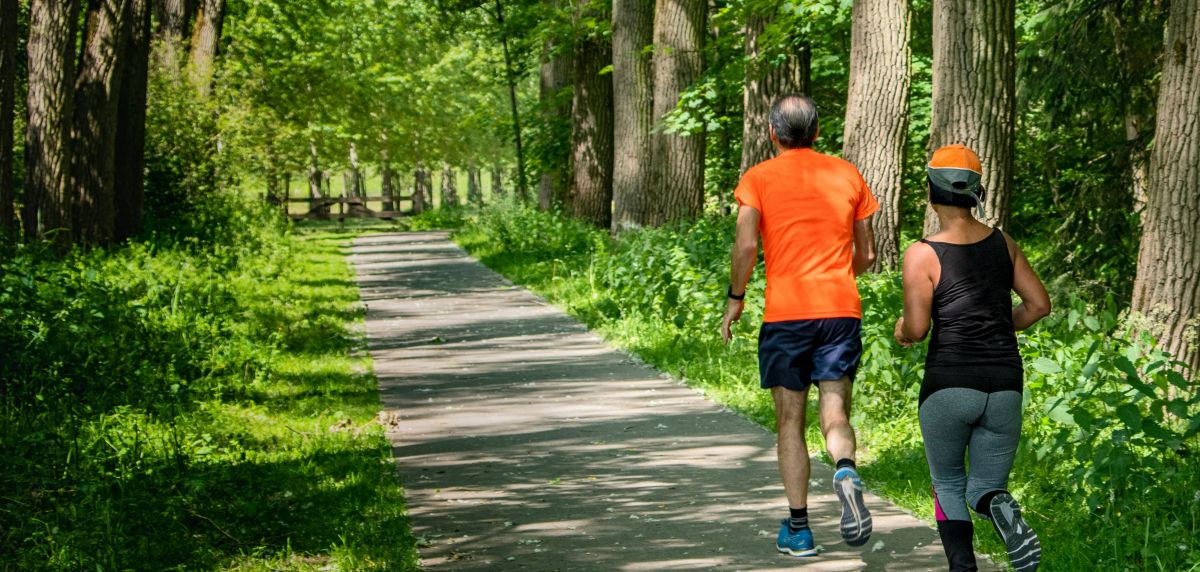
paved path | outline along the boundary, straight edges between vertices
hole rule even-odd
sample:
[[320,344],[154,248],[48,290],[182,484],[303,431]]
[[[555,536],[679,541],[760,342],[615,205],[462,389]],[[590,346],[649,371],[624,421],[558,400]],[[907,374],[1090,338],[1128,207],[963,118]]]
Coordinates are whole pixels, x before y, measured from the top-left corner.
[[932,528],[870,494],[867,501],[873,512],[875,532],[867,547],[850,548],[841,541],[838,529],[839,506],[830,486],[831,470],[814,465],[815,494],[810,498],[810,516],[822,556],[800,560],[775,553],[774,536],[786,505],[775,462],[773,435],[609,346],[561,310],[509,282],[472,259],[440,233],[405,233],[364,236],[354,242],[352,259],[367,312],[369,348],[392,429],[389,433],[416,535],[428,542],[420,552],[426,570],[636,571],[641,570],[945,570],[945,560]]

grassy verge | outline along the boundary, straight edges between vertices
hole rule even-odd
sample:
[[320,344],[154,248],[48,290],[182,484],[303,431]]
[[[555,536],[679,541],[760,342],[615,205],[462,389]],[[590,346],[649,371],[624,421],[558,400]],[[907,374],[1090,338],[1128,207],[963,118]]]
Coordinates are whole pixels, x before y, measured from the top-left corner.
[[416,550],[383,428],[374,421],[380,408],[376,385],[357,330],[362,317],[353,276],[341,250],[349,234],[288,234],[264,216],[230,223],[239,228],[212,240],[203,237],[155,238],[113,251],[73,255],[65,260],[23,249],[0,256],[0,342],[4,342],[0,453],[6,460],[0,483],[0,570],[418,570]]
[[[1200,396],[1140,331],[1135,319],[1118,318],[1112,302],[1058,299],[1056,315],[1020,336],[1026,368],[1024,437],[1010,485],[1044,542],[1044,570],[1118,569],[1145,570],[1191,570],[1200,562],[1200,503],[1193,494],[1200,486],[1200,473],[1188,459],[1198,445]],[[733,221],[712,219],[631,233],[614,242],[604,233],[566,219],[517,206],[503,205],[486,209],[454,235],[456,241],[488,266],[558,304],[611,341],[764,426],[773,428],[773,407],[766,393],[757,388],[756,341],[764,282],[760,268],[749,286],[748,307],[732,343],[726,348],[718,338]],[[864,358],[856,388],[854,422],[859,438],[861,470],[867,485],[933,525],[929,477],[915,411],[925,348],[900,349],[891,338],[892,326],[903,305],[899,278],[895,273],[862,277]],[[989,523],[976,522],[976,548],[1007,561]],[[810,448],[819,454],[823,442],[812,422],[808,432]]]

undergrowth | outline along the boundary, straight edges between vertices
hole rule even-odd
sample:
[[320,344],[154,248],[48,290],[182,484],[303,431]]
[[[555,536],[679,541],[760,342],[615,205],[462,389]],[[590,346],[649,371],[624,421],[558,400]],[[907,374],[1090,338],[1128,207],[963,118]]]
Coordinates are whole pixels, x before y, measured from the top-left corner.
[[380,407],[369,361],[357,353],[362,342],[352,325],[362,318],[353,277],[339,250],[347,235],[295,236],[265,208],[233,199],[212,197],[180,219],[154,225],[146,237],[118,248],[59,256],[36,243],[0,251],[0,455],[0,570],[337,570],[417,569],[416,553],[388,443],[374,419]]
[[[1026,367],[1024,436],[1010,485],[1042,539],[1044,570],[1119,569],[1152,570],[1196,570],[1200,555],[1200,475],[1191,457],[1200,445],[1200,397],[1167,356],[1157,350],[1136,319],[1120,315],[1113,300],[1087,300],[1074,296],[1057,300],[1055,314],[1019,336]],[[489,266],[563,307],[616,344],[766,427],[775,425],[769,394],[757,388],[756,329],[761,320],[764,279],[760,266],[749,286],[746,311],[729,347],[719,341],[733,219],[715,218],[629,233],[614,241],[604,232],[556,215],[512,204],[486,207],[454,235],[456,241]],[[868,485],[931,523],[933,517],[928,473],[916,416],[918,388],[923,371],[924,346],[902,349],[892,339],[893,324],[903,305],[899,274],[892,272],[859,278],[864,310],[864,356],[855,390],[853,422],[858,432],[862,473]],[[986,523],[978,523],[976,546],[1004,561],[1003,549]],[[823,444],[813,422],[809,429],[809,446],[818,453]]]

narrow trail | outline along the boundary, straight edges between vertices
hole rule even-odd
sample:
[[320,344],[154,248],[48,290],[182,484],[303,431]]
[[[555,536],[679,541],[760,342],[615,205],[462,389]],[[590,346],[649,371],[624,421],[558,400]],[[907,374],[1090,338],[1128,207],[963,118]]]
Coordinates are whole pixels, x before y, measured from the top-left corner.
[[787,508],[775,463],[773,435],[611,347],[560,310],[507,281],[465,254],[441,232],[377,234],[355,240],[352,258],[366,312],[369,349],[378,379],[399,476],[405,487],[415,534],[422,539],[421,557],[426,570],[634,571],[639,570],[945,570],[945,560],[932,528],[871,494],[867,501],[874,515],[875,534],[864,548],[847,547],[838,534],[839,505],[830,485],[831,469],[814,463],[814,491],[809,504],[814,533],[824,552],[817,558],[797,559],[775,553],[774,536]]

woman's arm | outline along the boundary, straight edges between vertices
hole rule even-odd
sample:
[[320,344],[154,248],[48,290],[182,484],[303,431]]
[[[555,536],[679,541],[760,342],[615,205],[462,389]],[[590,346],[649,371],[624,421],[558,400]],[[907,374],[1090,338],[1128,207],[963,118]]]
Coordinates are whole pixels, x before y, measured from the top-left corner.
[[1018,331],[1026,329],[1050,313],[1051,309],[1051,303],[1045,288],[1043,284],[1031,267],[1025,255],[1012,239],[1005,233],[1005,238],[1013,255],[1013,264],[1014,268],[1012,289],[1016,292],[1022,301],[1019,305],[1013,308],[1012,317],[1014,329]]
[[897,322],[894,334],[898,343],[906,347],[925,339],[930,327],[933,292],[940,269],[936,254],[928,244],[917,242],[910,246],[904,253],[902,271],[904,298],[903,316]]

